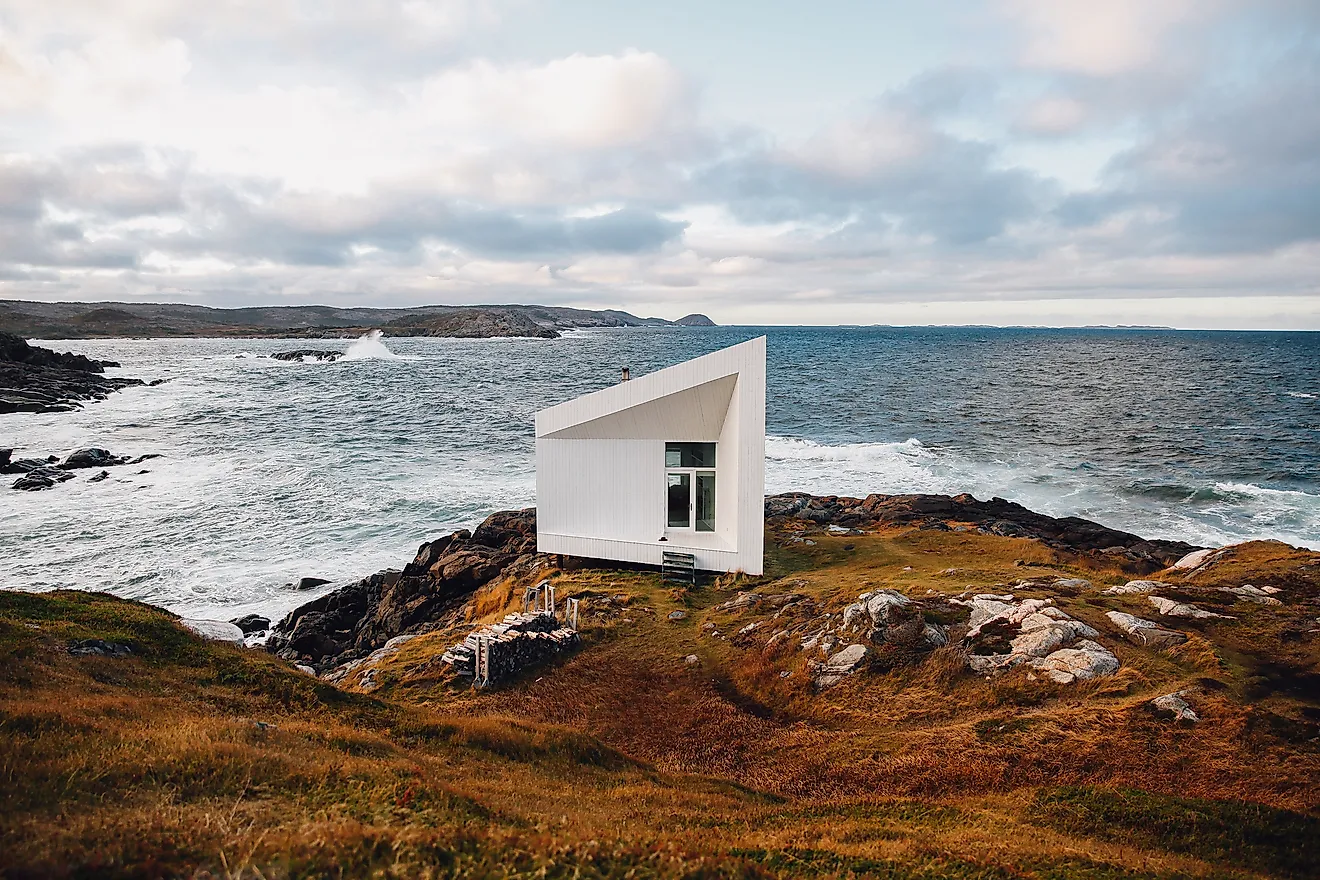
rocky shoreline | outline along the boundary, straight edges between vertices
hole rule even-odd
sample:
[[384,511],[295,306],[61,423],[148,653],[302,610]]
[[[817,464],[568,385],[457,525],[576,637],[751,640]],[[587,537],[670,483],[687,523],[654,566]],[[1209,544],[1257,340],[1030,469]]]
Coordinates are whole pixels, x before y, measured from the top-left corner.
[[[379,650],[396,637],[451,627],[470,618],[468,603],[479,588],[511,577],[532,582],[553,560],[535,551],[535,508],[494,513],[473,531],[461,530],[421,545],[414,559],[400,570],[386,570],[329,593],[295,609],[273,626],[266,648],[279,656],[324,674]],[[803,534],[811,528],[832,534],[906,528],[1034,539],[1065,556],[1083,560],[1088,557],[1139,575],[1163,569],[1201,548],[1181,542],[1149,540],[1076,517],[1052,518],[999,498],[981,502],[969,495],[870,495],[863,499],[788,493],[766,497],[766,524],[788,545],[810,541]],[[918,626],[927,651],[940,642]],[[890,609],[886,605],[882,623],[888,627]]]
[[137,378],[109,377],[104,375],[105,367],[119,367],[116,362],[95,360],[75,353],[59,353],[49,349],[29,345],[24,338],[8,333],[0,333],[0,414],[19,412],[59,412],[77,409],[85,402],[105,399],[109,394],[127,387],[153,384]]

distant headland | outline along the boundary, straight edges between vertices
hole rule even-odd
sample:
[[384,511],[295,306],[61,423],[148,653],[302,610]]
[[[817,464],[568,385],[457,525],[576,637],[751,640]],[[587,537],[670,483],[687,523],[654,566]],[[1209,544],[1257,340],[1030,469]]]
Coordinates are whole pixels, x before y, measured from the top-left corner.
[[435,305],[406,308],[342,308],[326,306],[269,306],[225,309],[190,304],[39,302],[0,299],[0,331],[30,338],[55,339],[127,337],[218,337],[333,338],[354,337],[376,328],[388,336],[421,336],[463,338],[515,337],[557,338],[563,330],[593,328],[695,326],[715,326],[707,316],[693,313],[674,321],[653,317],[639,317],[620,310],[594,310],[538,305]]

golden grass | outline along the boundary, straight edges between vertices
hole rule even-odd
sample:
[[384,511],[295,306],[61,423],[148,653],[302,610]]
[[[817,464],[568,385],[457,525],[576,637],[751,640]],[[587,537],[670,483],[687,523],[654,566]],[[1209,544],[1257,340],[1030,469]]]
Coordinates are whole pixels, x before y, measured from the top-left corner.
[[[1205,626],[1183,647],[1164,654],[1124,643],[1103,616],[1107,608],[1138,608],[1131,600],[1086,594],[1059,598],[1061,607],[1099,628],[1124,664],[1114,678],[1066,687],[1028,679],[1023,669],[988,682],[967,672],[957,647],[941,648],[922,662],[863,675],[816,695],[794,639],[766,649],[769,624],[746,637],[718,638],[772,613],[765,608],[731,612],[717,607],[740,590],[804,593],[833,613],[866,589],[895,588],[912,595],[990,590],[1026,576],[1081,575],[1102,584],[1125,580],[1116,569],[1082,568],[1033,542],[960,533],[899,531],[875,536],[813,535],[810,548],[772,532],[767,577],[726,576],[690,591],[675,590],[648,574],[587,569],[553,573],[559,594],[584,597],[584,649],[495,692],[456,691],[435,662],[454,634],[437,632],[412,640],[379,666],[379,689],[366,696],[327,686],[257,652],[199,642],[152,608],[88,594],[0,595],[0,876],[777,877],[799,876],[976,877],[1301,876],[1320,835],[1320,748],[1306,738],[1314,706],[1304,690],[1318,653],[1298,624],[1320,593],[1308,572],[1317,557],[1253,547],[1250,565],[1281,566],[1291,595],[1283,611],[1235,606],[1240,621]],[[1177,727],[1148,711],[1151,697],[1190,686],[1202,724]],[[493,620],[517,605],[523,585],[510,581],[480,591],[471,604],[474,619]],[[131,659],[71,658],[67,640],[90,636],[125,641],[138,653]]]

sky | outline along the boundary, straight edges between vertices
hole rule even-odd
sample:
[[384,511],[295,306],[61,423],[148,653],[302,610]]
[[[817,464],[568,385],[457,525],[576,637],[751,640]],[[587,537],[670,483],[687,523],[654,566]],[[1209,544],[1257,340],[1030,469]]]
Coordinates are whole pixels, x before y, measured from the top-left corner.
[[1320,3],[1310,0],[869,0],[675,0],[647,4],[588,0],[0,0],[0,299],[383,306],[513,302],[612,308],[671,318],[698,311],[724,324],[838,324],[1161,325],[1191,328],[1320,329]]

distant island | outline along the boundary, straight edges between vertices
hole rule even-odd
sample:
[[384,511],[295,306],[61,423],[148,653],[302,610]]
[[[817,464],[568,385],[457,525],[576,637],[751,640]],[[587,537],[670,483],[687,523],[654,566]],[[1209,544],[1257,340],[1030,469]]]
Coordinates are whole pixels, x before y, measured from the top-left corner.
[[620,310],[594,310],[538,305],[436,305],[407,308],[342,308],[326,306],[270,306],[226,309],[187,304],[39,302],[0,299],[0,331],[28,338],[55,339],[126,337],[253,337],[276,338],[348,338],[379,328],[387,337],[420,336],[463,338],[515,337],[557,338],[563,330],[594,328],[693,326],[716,326],[706,315],[691,314],[674,321],[653,317],[639,317]]

